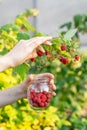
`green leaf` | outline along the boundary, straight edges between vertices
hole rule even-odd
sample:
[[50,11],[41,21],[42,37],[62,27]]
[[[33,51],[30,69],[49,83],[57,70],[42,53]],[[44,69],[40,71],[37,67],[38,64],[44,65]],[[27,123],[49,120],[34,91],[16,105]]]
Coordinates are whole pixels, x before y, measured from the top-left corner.
[[82,22],[83,24],[83,22],[85,19],[85,15],[81,14],[76,14],[78,15],[75,15],[73,19],[74,21],[75,27],[78,27]]
[[20,15],[20,19],[23,23],[24,27],[28,30],[33,32],[37,32],[33,25],[29,22],[31,21],[29,21],[23,17],[21,16]]
[[7,24],[1,27],[0,30],[0,34],[3,30],[6,31],[8,33],[12,30],[18,32],[19,31],[19,27],[17,25],[10,23],[8,24]]
[[71,122],[67,121],[68,120],[64,120],[62,121],[63,125],[67,126],[71,126]]
[[78,29],[73,29],[69,30],[64,36],[65,41],[66,40],[69,40],[76,34],[77,30]]
[[29,33],[23,32],[19,32],[17,35],[17,37],[18,41],[22,39],[26,40],[30,38],[30,37]]
[[16,72],[22,79],[22,80],[26,77],[27,73],[30,68],[29,64],[24,63],[18,66],[13,69],[13,72]]
[[62,28],[66,27],[68,30],[72,27],[72,23],[70,22],[66,22],[68,23],[65,23],[59,27]]
[[0,52],[0,55],[3,55],[7,53],[8,51],[8,49],[4,47]]

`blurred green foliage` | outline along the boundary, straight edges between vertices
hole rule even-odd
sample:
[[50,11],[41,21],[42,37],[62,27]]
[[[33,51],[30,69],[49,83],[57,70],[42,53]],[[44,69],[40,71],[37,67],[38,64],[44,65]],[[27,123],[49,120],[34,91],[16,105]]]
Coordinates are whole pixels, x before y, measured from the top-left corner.
[[63,33],[63,34],[69,30],[72,29],[77,28],[78,31],[77,32],[75,36],[75,38],[79,38],[79,34],[83,34],[83,35],[87,33],[87,13],[83,13],[85,14],[75,14],[72,19],[73,20],[62,24],[60,27],[61,29],[65,29],[63,30],[65,31],[62,30],[61,33]]

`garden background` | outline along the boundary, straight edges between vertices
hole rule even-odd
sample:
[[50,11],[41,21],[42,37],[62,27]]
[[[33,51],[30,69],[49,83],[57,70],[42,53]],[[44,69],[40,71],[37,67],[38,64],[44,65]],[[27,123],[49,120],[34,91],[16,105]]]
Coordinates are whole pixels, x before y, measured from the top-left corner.
[[[53,97],[50,107],[46,110],[42,111],[38,113],[30,108],[27,99],[21,100],[13,104],[0,109],[0,130],[15,130],[13,129],[20,130],[87,130],[87,73],[87,44],[86,42],[87,36],[86,32],[87,28],[87,18],[86,11],[87,0],[71,0],[73,1],[66,0],[66,2],[63,0],[60,1],[56,0],[50,0],[50,4],[47,0],[42,1],[38,0],[36,1],[32,0],[32,1],[28,0],[24,1],[19,0],[19,1],[15,0],[15,1],[11,0],[5,1],[7,0],[1,0],[0,7],[0,15],[1,19],[0,22],[0,26],[4,26],[5,24],[12,23],[4,29],[0,28],[0,55],[7,53],[17,42],[19,40],[23,38],[26,39],[25,35],[21,33],[20,37],[16,37],[15,31],[20,34],[20,30],[17,30],[16,25],[21,27],[21,25],[17,20],[17,15],[21,16],[21,13],[26,12],[26,8],[29,16],[29,18],[25,20],[24,17],[19,17],[20,20],[24,20],[23,27],[25,27],[25,32],[28,32],[30,37],[36,33],[36,30],[40,33],[36,35],[41,35],[46,34],[56,36],[61,32],[69,30],[71,28],[78,28],[78,38],[76,34],[75,41],[77,37],[80,47],[80,52],[82,56],[82,60],[74,64],[62,65],[59,61],[55,60],[46,60],[46,64],[43,69],[41,66],[43,64],[38,64],[39,58],[37,62],[33,64],[29,62],[29,66],[25,64],[22,65],[17,68],[13,69],[9,69],[1,73],[0,74],[0,90],[5,89],[19,83],[24,80],[27,74],[33,73],[52,72],[55,76],[55,83],[57,87],[56,91],[57,95],[54,99]],[[63,24],[70,21],[76,26],[71,27],[70,24],[65,24],[65,28],[61,29],[59,27]],[[39,13],[37,16],[38,10],[29,10],[35,8],[39,9]],[[32,25],[27,21],[30,21],[34,26],[37,29],[35,30]],[[76,20],[72,18],[77,14]],[[10,33],[9,28],[12,29]],[[31,18],[30,16],[35,16]],[[4,30],[4,33],[1,32]],[[9,32],[8,34],[7,36],[7,32]],[[44,58],[43,56],[42,62]]]

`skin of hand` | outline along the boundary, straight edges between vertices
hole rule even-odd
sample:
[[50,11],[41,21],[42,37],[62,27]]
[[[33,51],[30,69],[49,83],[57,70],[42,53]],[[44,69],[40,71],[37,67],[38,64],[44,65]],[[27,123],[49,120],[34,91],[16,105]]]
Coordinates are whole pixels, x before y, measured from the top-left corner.
[[[43,74],[39,74],[35,76],[34,75],[30,75],[21,85],[21,88],[24,93],[24,97],[28,96],[25,94],[27,94],[27,90],[28,86],[34,82],[36,78],[37,79],[43,79],[43,78],[47,79],[45,78],[49,79],[48,86],[49,86],[51,90],[56,90],[56,87],[54,83],[54,75],[50,73],[41,73]],[[55,92],[52,93],[54,97],[56,94]]]
[[43,52],[45,52],[44,49],[39,45],[42,44],[51,45],[50,41],[49,43],[48,41],[52,39],[52,37],[34,37],[36,38],[32,38],[28,40],[22,40],[10,51],[7,55],[7,57],[9,57],[13,63],[13,67],[17,66],[17,65],[21,64],[27,60],[29,59],[37,56],[37,53],[35,51],[36,48]]
[[[29,85],[33,83],[35,78],[44,78],[44,77],[49,79],[49,83],[48,83],[51,90],[56,90],[56,87],[54,83],[54,75],[50,73],[42,73],[44,74],[39,74],[35,76],[34,75],[30,75],[24,82],[18,85],[11,88],[5,89],[7,90],[2,90],[0,93],[0,107],[3,107],[9,104],[11,104],[15,102],[20,99],[28,97],[27,96],[27,89],[29,86]],[[54,92],[51,94],[54,96],[57,94]]]
[[43,52],[44,53],[45,51],[41,45],[42,44],[48,45],[49,46],[51,45],[50,40],[53,38],[49,36],[50,37],[44,36],[46,37],[38,37],[32,38],[28,40],[23,40],[19,41],[19,43],[14,46],[12,50],[5,55],[1,57],[0,58],[0,72],[8,68],[16,67],[17,66],[21,64],[27,60],[31,58],[33,58],[37,56],[37,54],[35,50],[36,49],[37,49]]

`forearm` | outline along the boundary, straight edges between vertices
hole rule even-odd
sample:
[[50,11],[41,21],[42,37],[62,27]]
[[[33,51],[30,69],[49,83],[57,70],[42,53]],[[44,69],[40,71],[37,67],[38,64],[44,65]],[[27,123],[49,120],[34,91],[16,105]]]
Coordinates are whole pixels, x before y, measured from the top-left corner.
[[5,56],[1,56],[0,59],[0,72],[1,72],[7,69],[12,67],[12,65],[11,61],[7,56],[6,54]]
[[11,104],[15,102],[20,99],[24,98],[25,97],[25,93],[23,92],[21,88],[22,88],[21,84],[17,86],[15,86],[11,88],[5,89],[7,90],[0,91],[0,107],[2,107],[6,105]]

